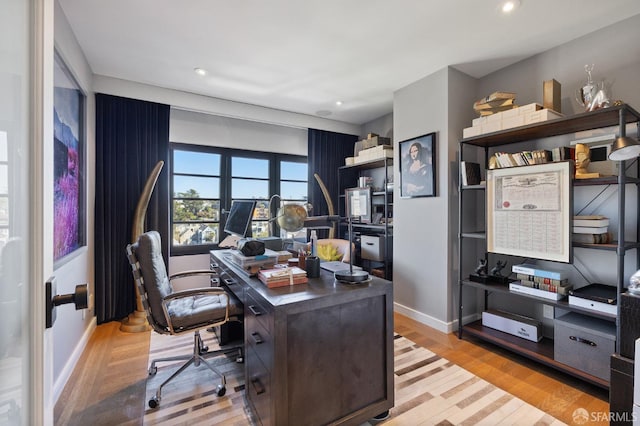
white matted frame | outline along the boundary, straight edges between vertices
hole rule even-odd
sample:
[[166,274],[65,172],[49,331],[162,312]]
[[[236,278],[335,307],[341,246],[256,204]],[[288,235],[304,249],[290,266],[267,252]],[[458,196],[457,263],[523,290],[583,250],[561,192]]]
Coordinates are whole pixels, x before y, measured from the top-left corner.
[[487,252],[510,255],[569,263],[573,260],[571,237],[571,222],[573,198],[572,187],[573,161],[558,162],[491,170],[487,171]]

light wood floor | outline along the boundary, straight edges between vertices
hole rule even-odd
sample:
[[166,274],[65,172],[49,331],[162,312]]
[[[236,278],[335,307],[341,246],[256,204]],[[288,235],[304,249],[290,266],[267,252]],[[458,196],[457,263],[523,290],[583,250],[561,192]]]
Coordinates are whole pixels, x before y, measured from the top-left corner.
[[[150,333],[125,333],[120,331],[118,321],[98,326],[55,407],[55,425],[140,425],[146,405],[145,394]],[[608,391],[587,384],[483,342],[457,339],[456,335],[441,333],[399,314],[394,314],[395,331],[411,340],[529,403],[547,412],[567,424],[573,424],[573,412],[580,407],[591,413],[609,413]]]

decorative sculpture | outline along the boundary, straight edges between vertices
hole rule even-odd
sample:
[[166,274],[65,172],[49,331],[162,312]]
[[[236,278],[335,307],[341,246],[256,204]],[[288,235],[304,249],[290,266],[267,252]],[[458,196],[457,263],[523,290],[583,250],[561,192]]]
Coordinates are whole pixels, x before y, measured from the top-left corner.
[[[139,235],[145,232],[144,227],[148,205],[157,181],[165,161],[159,161],[154,168],[148,177],[139,200],[134,214],[132,226],[132,243],[137,241]],[[120,331],[131,332],[141,332],[149,330],[149,326],[146,319],[146,314],[142,305],[141,298],[134,284],[136,291],[136,310],[123,320],[120,327]]]

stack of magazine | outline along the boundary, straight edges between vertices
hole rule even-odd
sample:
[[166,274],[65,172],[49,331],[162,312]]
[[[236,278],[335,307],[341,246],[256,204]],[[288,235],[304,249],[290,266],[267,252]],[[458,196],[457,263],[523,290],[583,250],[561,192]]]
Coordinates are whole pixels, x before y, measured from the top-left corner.
[[510,291],[517,293],[521,293],[548,299],[553,300],[559,300],[569,295],[572,288],[563,272],[539,268],[537,265],[524,263],[512,266],[512,272],[516,273],[517,281],[510,283]]

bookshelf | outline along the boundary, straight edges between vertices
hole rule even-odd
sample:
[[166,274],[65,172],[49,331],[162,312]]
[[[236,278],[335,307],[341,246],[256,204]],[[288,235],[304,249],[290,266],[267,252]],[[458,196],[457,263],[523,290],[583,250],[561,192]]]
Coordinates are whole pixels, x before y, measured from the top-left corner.
[[[458,224],[459,228],[458,263],[460,274],[457,298],[458,304],[458,337],[472,336],[491,343],[601,387],[609,388],[609,380],[593,375],[581,368],[557,361],[554,356],[554,340],[547,337],[536,343],[483,326],[482,321],[478,319],[481,311],[490,308],[493,295],[534,304],[544,304],[559,310],[610,323],[616,329],[616,353],[618,353],[620,338],[619,316],[587,309],[568,303],[567,299],[554,300],[511,292],[507,284],[480,283],[468,279],[479,256],[484,256],[489,265],[490,257],[509,258],[508,255],[488,253],[486,238],[486,207],[487,191],[485,185],[464,186],[459,182]],[[520,127],[462,139],[459,148],[459,161],[476,161],[483,157],[485,170],[489,162],[490,152],[498,150],[508,150],[508,145],[529,141],[533,150],[539,141],[553,137],[602,128],[615,127],[617,136],[625,136],[627,123],[635,123],[640,135],[640,113],[627,104],[607,108]],[[625,218],[626,194],[632,187],[636,194],[636,212],[640,212],[640,181],[638,177],[638,166],[636,161],[634,178],[622,173],[618,176],[578,180],[572,179],[571,192],[580,191],[582,187],[615,187],[617,198],[617,240],[607,244],[590,244],[572,243],[573,248],[602,251],[604,256],[610,256],[616,268],[616,288],[619,295],[625,291],[625,263],[637,268],[640,264],[640,231],[636,229],[635,241],[625,241],[625,219],[636,221],[637,217]],[[510,264],[519,263],[520,258],[510,260]],[[626,165],[620,164],[620,170],[627,170]],[[474,307],[474,301],[478,301],[478,306]],[[470,216],[469,211],[477,213]]]

